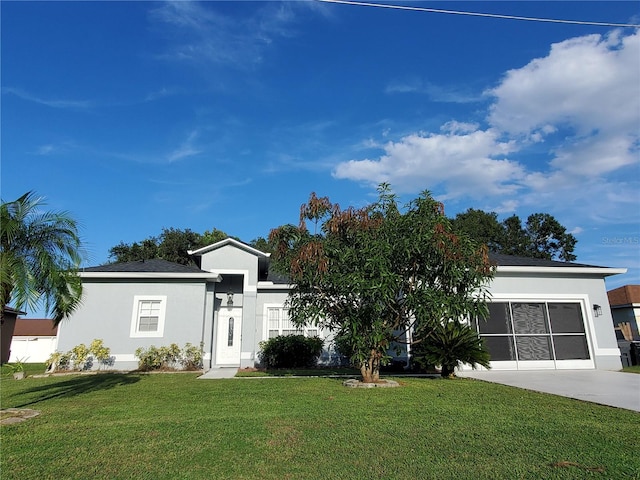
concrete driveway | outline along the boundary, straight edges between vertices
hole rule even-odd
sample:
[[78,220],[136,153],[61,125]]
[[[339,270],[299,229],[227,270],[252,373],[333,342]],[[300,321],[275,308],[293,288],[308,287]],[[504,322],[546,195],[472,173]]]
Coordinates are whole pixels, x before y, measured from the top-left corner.
[[548,393],[586,401],[640,412],[640,374],[598,370],[556,370],[516,371],[472,371],[456,372],[459,377],[473,378],[535,391]]

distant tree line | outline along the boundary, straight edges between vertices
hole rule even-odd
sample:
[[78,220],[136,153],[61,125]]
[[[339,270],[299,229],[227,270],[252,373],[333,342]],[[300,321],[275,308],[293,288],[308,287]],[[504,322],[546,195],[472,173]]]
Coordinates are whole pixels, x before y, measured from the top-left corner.
[[500,222],[495,212],[487,212],[470,208],[465,212],[457,214],[452,221],[454,230],[460,233],[465,233],[478,242],[486,244],[491,252],[526,257],[552,260],[573,261],[578,257],[573,253],[577,239],[551,215],[546,213],[536,213],[529,215],[524,226],[519,216],[513,215]]
[[[233,237],[222,231],[215,228],[208,230],[201,234],[188,229],[163,228],[159,236],[152,236],[138,242],[128,243],[121,242],[109,250],[109,261],[114,263],[146,260],[158,258],[184,265],[193,265],[193,260],[188,254],[188,250],[196,250],[223,240],[230,237],[239,240],[237,237]],[[249,244],[262,251],[270,251],[267,240],[260,237],[251,241]]]
[[[519,256],[553,260],[572,261],[576,259],[574,251],[577,240],[551,214],[541,213],[530,214],[524,225],[518,216],[513,215],[502,221],[498,221],[498,215],[494,212],[488,212],[470,208],[465,212],[457,214],[451,221],[454,232],[467,235],[476,241],[487,246],[490,252]],[[187,252],[221,241],[231,236],[223,231],[214,228],[201,234],[188,229],[164,228],[159,236],[152,236],[138,242],[128,243],[122,242],[109,250],[109,261],[114,262],[123,262],[144,260],[158,258],[185,265],[194,264]],[[273,253],[274,247],[265,237],[259,237],[247,243],[253,247],[264,252]]]

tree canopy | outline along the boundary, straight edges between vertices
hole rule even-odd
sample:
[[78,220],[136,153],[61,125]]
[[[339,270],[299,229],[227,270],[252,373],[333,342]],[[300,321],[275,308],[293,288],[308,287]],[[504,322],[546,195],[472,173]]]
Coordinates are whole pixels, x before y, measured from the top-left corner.
[[109,250],[109,259],[114,262],[124,262],[144,260],[158,258],[185,265],[194,264],[187,251],[193,250],[216,243],[229,237],[226,233],[215,228],[208,230],[201,234],[188,229],[182,230],[174,228],[164,228],[159,236],[153,236],[138,242],[129,244],[122,242]]
[[28,192],[16,200],[9,202],[2,202],[0,209],[0,278],[1,282],[0,295],[0,316],[10,301],[17,310],[24,307],[35,308],[42,299],[47,313],[51,314],[56,325],[64,318],[71,314],[80,303],[82,292],[82,284],[77,272],[83,257],[83,252],[76,222],[67,212],[41,211],[45,201],[32,192]]
[[490,251],[497,253],[552,260],[572,261],[577,258],[574,252],[577,239],[551,215],[546,213],[535,213],[528,216],[525,226],[517,215],[513,215],[500,222],[496,213],[473,209],[469,209],[465,212],[460,213],[452,220],[454,229],[459,232],[469,235],[477,241],[487,245]]
[[[380,366],[389,360],[388,352],[394,342],[425,342],[436,330],[436,326],[448,322],[461,322],[469,316],[484,315],[486,311],[487,284],[493,273],[485,246],[480,246],[466,235],[455,234],[441,204],[436,202],[427,191],[411,202],[401,211],[388,185],[379,186],[379,197],[376,203],[358,209],[351,207],[343,210],[326,197],[319,198],[313,192],[307,203],[302,205],[299,225],[285,225],[271,231],[269,240],[274,246],[273,260],[276,270],[289,275],[294,285],[288,300],[290,318],[299,325],[312,323],[335,333],[353,354],[352,361],[359,366],[365,382],[378,382]],[[314,225],[311,233],[308,227],[308,221]]]

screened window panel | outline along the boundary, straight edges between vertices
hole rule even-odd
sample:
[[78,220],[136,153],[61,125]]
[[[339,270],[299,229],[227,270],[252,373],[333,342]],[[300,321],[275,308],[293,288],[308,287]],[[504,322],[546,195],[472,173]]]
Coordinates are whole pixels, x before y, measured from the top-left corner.
[[269,330],[269,338],[274,338],[278,336],[279,334],[279,330]]
[[584,323],[581,308],[579,303],[549,303],[548,306],[552,333],[584,333]]
[[549,333],[545,305],[544,303],[513,303],[512,308],[513,322],[515,334],[542,334]]
[[309,329],[311,330],[307,330],[307,336],[309,337],[313,337],[318,336],[318,332],[317,330]]
[[503,361],[516,360],[513,338],[509,336],[492,336],[488,337],[483,337],[485,345],[491,356],[490,361]]
[[287,330],[282,330],[282,335],[286,336],[289,335],[295,335],[299,333],[300,332],[294,329],[289,329]]
[[566,360],[581,359],[588,360],[590,357],[586,337],[583,335],[554,335],[553,338],[557,360]]
[[512,332],[509,311],[509,303],[493,302],[489,304],[489,318],[485,319],[481,318],[477,321],[479,334],[507,334]]
[[550,337],[546,336],[520,336],[516,338],[518,358],[520,360],[552,360]]

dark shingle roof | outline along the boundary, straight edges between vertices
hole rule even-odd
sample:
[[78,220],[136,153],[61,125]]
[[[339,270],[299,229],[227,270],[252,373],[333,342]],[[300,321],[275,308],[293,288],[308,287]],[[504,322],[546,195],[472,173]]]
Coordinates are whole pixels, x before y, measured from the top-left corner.
[[596,268],[601,268],[596,266],[591,265],[568,262],[552,260],[516,256],[494,253],[489,252],[489,256],[490,262],[498,266],[516,266],[539,267],[573,267]]
[[287,284],[291,283],[289,277],[278,272],[271,268],[269,268],[268,275],[265,281],[269,281],[275,284]]
[[115,263],[92,267],[85,268],[80,271],[84,272],[130,272],[159,273],[207,273],[195,266],[187,266],[161,259],[148,259],[150,260]]

